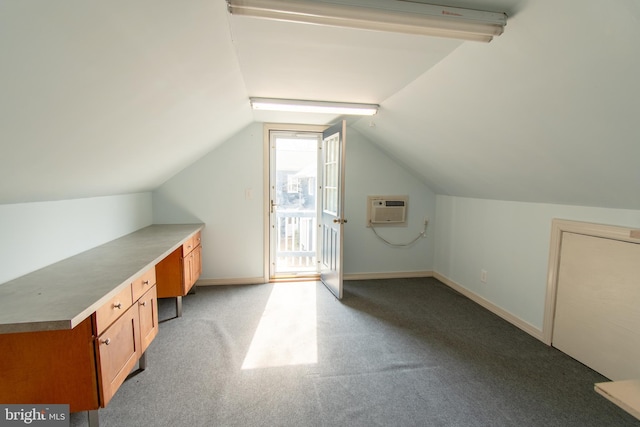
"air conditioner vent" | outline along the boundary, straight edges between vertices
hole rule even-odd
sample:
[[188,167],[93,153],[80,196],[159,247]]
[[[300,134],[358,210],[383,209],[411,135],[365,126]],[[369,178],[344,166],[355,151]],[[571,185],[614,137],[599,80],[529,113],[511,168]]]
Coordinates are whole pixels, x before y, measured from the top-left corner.
[[408,196],[368,196],[367,202],[368,206],[367,212],[368,216],[367,221],[367,227],[371,224],[376,225],[406,225],[406,217],[408,205]]

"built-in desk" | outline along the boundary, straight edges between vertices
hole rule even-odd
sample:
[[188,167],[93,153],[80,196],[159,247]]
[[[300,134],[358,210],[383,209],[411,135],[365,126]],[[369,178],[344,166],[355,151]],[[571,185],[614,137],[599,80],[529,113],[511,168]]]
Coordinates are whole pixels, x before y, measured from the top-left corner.
[[635,417],[640,419],[640,380],[627,380],[625,381],[617,381],[597,383],[595,385],[595,390],[600,394]]
[[[153,225],[0,285],[0,402],[4,404],[70,404],[70,412],[89,411],[90,426],[98,425],[97,409],[105,406],[136,364],[143,368],[146,361],[144,352],[157,333],[157,283],[165,279],[157,276],[156,266],[177,250],[199,241],[202,224]],[[196,269],[188,265],[191,280]]]

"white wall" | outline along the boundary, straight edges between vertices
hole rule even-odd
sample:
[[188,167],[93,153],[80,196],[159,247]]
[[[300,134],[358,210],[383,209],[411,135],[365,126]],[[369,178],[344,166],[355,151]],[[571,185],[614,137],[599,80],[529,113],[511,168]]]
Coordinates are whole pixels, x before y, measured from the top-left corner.
[[[433,231],[435,227],[436,199],[435,194],[413,174],[389,157],[358,132],[350,128],[347,132],[346,190],[345,217],[349,220],[345,227],[345,274],[369,273],[422,272],[433,270],[434,244]],[[408,223],[406,227],[376,227],[377,233],[392,243],[407,243],[416,238],[423,229],[425,216],[429,221],[426,237],[408,247],[399,248],[389,246],[377,238],[371,229],[366,227],[367,195],[409,195],[407,219]]]
[[[439,195],[437,199],[437,215],[435,271],[541,331],[543,322],[551,226],[552,219],[557,218],[623,226],[640,227],[640,211],[535,203],[500,201],[443,196]],[[488,274],[486,283],[480,283],[480,273],[483,268]]]
[[[168,181],[153,192],[154,223],[204,222],[206,226],[203,232],[203,267],[202,280],[254,281],[264,275],[264,256],[263,232],[264,204],[263,191],[264,185],[263,124],[253,123],[210,153]],[[345,273],[366,273],[431,270],[433,262],[433,238],[423,239],[409,249],[393,249],[376,240],[370,230],[365,228],[366,194],[410,194],[410,226],[404,229],[380,230],[390,239],[401,241],[409,240],[421,231],[424,216],[435,217],[435,195],[402,167],[389,158],[358,133],[348,129],[346,185],[347,189],[346,216],[349,221],[345,228]],[[252,199],[246,197],[246,189],[251,189]]]
[[[154,223],[178,223],[201,222],[206,224],[202,233],[203,257],[203,268],[201,279],[218,279],[222,278],[241,279],[263,277],[263,221],[262,217],[263,195],[263,155],[262,124],[255,123],[246,127],[220,146],[172,178],[153,192]],[[245,197],[245,189],[252,189],[252,199]]]
[[140,193],[135,194],[68,200],[0,205],[0,283],[3,283],[137,230],[152,223],[151,193]]

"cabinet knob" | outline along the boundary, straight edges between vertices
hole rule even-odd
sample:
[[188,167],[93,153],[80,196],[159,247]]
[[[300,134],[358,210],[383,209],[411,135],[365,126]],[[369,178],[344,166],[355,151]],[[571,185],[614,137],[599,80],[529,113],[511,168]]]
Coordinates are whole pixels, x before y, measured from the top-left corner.
[[114,303],[113,308],[116,309],[121,309],[122,307],[122,303],[120,302],[116,303]]
[[146,301],[143,301],[141,302],[140,303],[141,306],[146,306]]
[[109,345],[111,341],[110,338],[105,338],[107,339],[101,340],[101,344],[102,343],[106,345]]
[[141,283],[144,285],[148,285],[149,284],[149,280],[146,280]]

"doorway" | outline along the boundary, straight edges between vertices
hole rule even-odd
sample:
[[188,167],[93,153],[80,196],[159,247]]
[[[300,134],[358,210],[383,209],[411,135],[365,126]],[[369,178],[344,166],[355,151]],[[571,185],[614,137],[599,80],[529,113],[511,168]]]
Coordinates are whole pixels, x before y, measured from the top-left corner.
[[269,145],[269,280],[298,279],[317,279],[319,275],[318,250],[318,219],[320,202],[322,195],[319,190],[318,165],[318,154],[323,134],[317,131],[283,130],[273,130],[268,131]]

